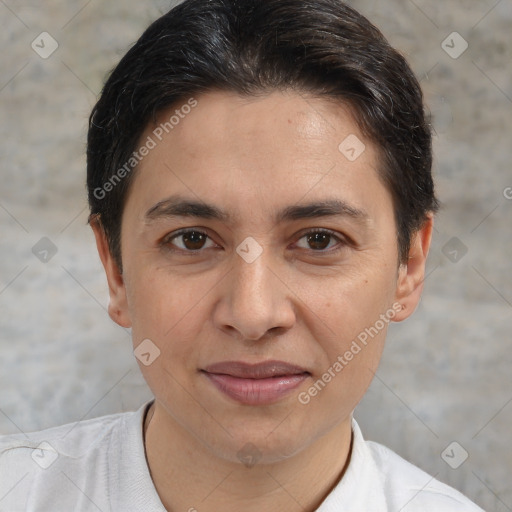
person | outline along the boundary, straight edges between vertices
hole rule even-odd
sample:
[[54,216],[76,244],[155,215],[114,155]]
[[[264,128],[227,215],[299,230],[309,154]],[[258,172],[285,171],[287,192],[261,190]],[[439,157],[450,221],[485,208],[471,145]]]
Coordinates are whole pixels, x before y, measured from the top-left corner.
[[[338,0],[186,0],[152,23],[110,74],[89,120],[87,178],[92,227],[108,282],[111,319],[132,332],[134,354],[154,398],[133,412],[114,414],[26,434],[0,438],[0,509],[12,511],[291,511],[477,511],[481,509],[458,491],[442,483],[378,443],[365,441],[353,413],[377,370],[389,324],[409,318],[420,301],[435,212],[439,209],[432,177],[431,127],[419,84],[405,59],[363,15]],[[386,411],[375,411],[375,421],[386,422]]]

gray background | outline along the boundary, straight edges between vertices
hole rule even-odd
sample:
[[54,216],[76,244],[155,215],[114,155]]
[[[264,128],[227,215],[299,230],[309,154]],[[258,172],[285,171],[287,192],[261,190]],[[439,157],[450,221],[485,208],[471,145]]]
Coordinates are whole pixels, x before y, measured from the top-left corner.
[[[511,337],[512,317],[512,201],[505,196],[512,185],[512,0],[386,1],[357,0],[349,3],[369,17],[406,56],[420,79],[435,119],[436,186],[444,207],[438,216],[423,298],[414,316],[405,323],[391,326],[382,363],[369,391],[355,413],[366,437],[383,443],[439,479],[461,490],[486,510],[512,511],[511,469],[512,375]],[[134,410],[151,397],[133,357],[129,333],[115,325],[106,314],[109,293],[87,220],[84,155],[87,119],[106,75],[149,23],[169,8],[168,1],[101,1],[40,2],[0,0],[1,75],[0,170],[0,433],[28,432],[110,413]],[[42,31],[48,31],[60,46],[48,59],[42,59],[30,46]],[[469,43],[469,48],[455,60],[443,50],[442,42],[455,30]],[[45,264],[31,250],[43,237],[48,237],[59,251]],[[469,458],[453,470],[440,455],[451,442],[459,442],[446,460],[456,466],[467,450]],[[448,38],[447,44],[460,50],[460,40]]]

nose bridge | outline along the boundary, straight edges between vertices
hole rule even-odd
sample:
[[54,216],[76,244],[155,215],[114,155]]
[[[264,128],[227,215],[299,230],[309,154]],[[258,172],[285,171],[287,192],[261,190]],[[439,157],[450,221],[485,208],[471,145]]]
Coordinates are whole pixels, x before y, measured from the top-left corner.
[[229,283],[228,296],[228,316],[222,319],[224,324],[228,324],[237,329],[245,339],[256,339],[264,335],[267,331],[276,327],[283,327],[290,326],[293,319],[293,314],[286,298],[285,288],[271,268],[276,266],[269,247],[265,248],[255,240],[249,237],[238,246],[233,262],[233,269]]
[[232,285],[233,301],[242,308],[251,308],[255,314],[272,305],[272,290],[268,288],[276,288],[272,278],[273,276],[268,268],[270,263],[270,250],[263,247],[253,239],[249,238],[244,241],[237,249],[237,255],[234,259],[234,272]]
[[234,284],[236,288],[236,293],[242,295],[243,299],[247,295],[257,301],[257,299],[268,292],[264,289],[270,285],[269,280],[269,263],[270,255],[268,249],[264,250],[258,243],[259,249],[254,242],[249,241],[241,244],[237,249],[237,255],[234,262]]

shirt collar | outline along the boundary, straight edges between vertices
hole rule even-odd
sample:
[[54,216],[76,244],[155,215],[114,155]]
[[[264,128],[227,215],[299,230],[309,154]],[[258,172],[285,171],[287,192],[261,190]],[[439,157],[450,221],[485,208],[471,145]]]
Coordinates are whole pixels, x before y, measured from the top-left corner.
[[[111,509],[137,512],[144,510],[150,512],[166,512],[152,481],[146,459],[143,438],[143,427],[145,416],[154,399],[152,399],[141,406],[137,411],[123,418],[121,432],[116,433],[109,448],[109,463],[112,469],[110,473]],[[386,510],[386,501],[384,493],[382,476],[375,463],[356,420],[352,418],[353,441],[350,462],[343,477],[318,508],[316,512],[346,512],[366,510]]]
[[111,490],[110,501],[111,510],[120,510],[128,512],[139,512],[143,510],[149,512],[166,512],[164,508],[150,475],[149,468],[147,464],[143,440],[143,424],[146,413],[154,399],[144,404],[132,414],[124,416],[120,431],[114,437],[109,448],[109,462],[112,469],[109,472],[111,481],[109,486]]
[[346,512],[368,510],[387,510],[382,475],[375,463],[369,448],[355,419],[352,418],[353,443],[350,462],[343,477],[317,510],[317,512]]

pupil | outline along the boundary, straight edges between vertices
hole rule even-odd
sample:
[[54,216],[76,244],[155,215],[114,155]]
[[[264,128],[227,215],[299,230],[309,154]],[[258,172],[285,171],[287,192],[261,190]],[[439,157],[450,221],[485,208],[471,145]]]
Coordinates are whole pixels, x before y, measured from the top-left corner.
[[[312,248],[321,249],[325,249],[329,244],[329,240],[330,236],[329,234],[315,233],[314,234],[308,237],[308,242],[314,244],[312,245],[320,243],[320,247],[314,247]],[[324,242],[327,241],[327,243],[321,243]]]
[[[201,248],[204,243],[204,235],[200,233],[196,232],[192,232],[190,233],[184,234],[183,237],[185,244],[188,248],[192,250],[196,250],[201,249]],[[187,244],[187,241],[191,241],[191,243],[192,247],[188,246],[191,244]]]

